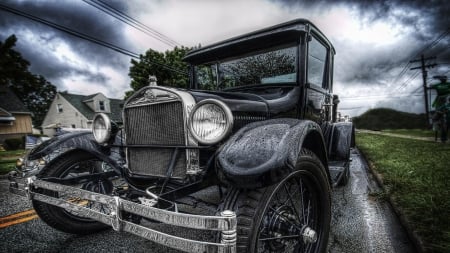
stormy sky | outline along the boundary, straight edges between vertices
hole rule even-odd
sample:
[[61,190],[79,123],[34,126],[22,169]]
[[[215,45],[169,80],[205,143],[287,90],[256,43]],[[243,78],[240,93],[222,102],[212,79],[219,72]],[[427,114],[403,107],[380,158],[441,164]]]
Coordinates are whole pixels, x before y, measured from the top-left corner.
[[[431,77],[438,75],[450,75],[450,2],[443,0],[418,1],[386,0],[309,1],[286,0],[231,0],[227,1],[183,0],[150,1],[142,0],[121,1],[93,0],[61,1],[53,0],[27,1],[15,0],[0,2],[0,37],[2,41],[14,33],[18,39],[17,49],[31,64],[31,72],[43,76],[57,86],[58,90],[79,94],[91,94],[99,91],[112,98],[122,98],[130,83],[128,75],[131,57],[21,16],[25,13],[82,34],[99,41],[108,43],[133,54],[142,54],[149,48],[160,51],[172,49],[174,45],[194,46],[205,45],[258,29],[297,18],[307,18],[317,25],[329,38],[336,48],[334,90],[341,98],[341,113],[356,116],[371,108],[386,107],[409,112],[422,113],[424,108],[421,70],[409,70],[420,65],[409,61],[420,58],[421,54],[433,58],[426,63],[438,65],[428,69],[428,84],[438,82]],[[150,29],[145,33],[133,27],[95,7],[103,3],[146,25]],[[21,15],[11,13],[11,9],[19,11]]]

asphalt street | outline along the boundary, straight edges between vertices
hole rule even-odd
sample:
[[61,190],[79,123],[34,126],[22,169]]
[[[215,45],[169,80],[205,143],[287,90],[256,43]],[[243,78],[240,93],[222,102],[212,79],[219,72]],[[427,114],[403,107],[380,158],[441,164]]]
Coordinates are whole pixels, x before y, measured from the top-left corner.
[[[376,197],[379,188],[368,171],[367,166],[357,150],[352,150],[351,177],[348,186],[333,189],[333,195],[332,228],[329,241],[329,253],[376,252],[415,252],[413,245],[388,203]],[[0,252],[135,252],[179,252],[127,233],[119,233],[109,230],[96,234],[84,236],[73,235],[60,232],[46,225],[30,211],[25,218],[21,219],[19,224],[3,226],[9,220],[1,218],[31,209],[31,206],[25,198],[8,193],[8,180],[3,178],[0,182]],[[181,232],[158,223],[151,226],[160,228],[163,232],[176,234]],[[206,233],[201,234],[188,231],[187,234],[194,238],[210,239],[210,235]],[[200,194],[205,196],[216,189],[210,189]]]

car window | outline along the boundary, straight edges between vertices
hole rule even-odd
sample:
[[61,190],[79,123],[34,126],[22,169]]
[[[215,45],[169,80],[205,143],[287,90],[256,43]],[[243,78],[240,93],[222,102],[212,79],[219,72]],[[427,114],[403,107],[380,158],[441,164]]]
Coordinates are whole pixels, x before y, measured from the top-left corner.
[[276,48],[266,51],[238,57],[214,63],[195,66],[195,76],[198,89],[211,90],[220,90],[242,86],[260,84],[266,84],[295,83],[297,80],[297,70],[296,66],[297,58],[297,46]]
[[313,36],[312,39],[309,43],[308,66],[308,82],[323,87],[324,85],[324,77],[325,65],[326,61],[327,49],[316,39]]
[[213,63],[215,64],[206,64],[195,66],[195,76],[196,82],[199,88],[205,90],[215,90],[217,86],[217,64]]

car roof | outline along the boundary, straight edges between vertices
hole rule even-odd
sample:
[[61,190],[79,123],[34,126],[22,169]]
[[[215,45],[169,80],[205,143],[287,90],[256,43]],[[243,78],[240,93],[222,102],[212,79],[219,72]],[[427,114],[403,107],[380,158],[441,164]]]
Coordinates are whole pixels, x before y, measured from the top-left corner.
[[183,60],[192,63],[199,63],[211,61],[224,58],[257,49],[262,49],[289,43],[292,43],[296,41],[301,33],[309,32],[311,30],[331,49],[334,55],[335,50],[331,43],[321,31],[312,23],[306,19],[296,19],[287,22],[238,36],[216,43],[190,51]]

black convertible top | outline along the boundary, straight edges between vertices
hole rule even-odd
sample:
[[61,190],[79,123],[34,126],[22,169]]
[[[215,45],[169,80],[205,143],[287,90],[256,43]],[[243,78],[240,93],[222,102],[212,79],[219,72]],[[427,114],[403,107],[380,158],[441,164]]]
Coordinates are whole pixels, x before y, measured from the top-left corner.
[[317,35],[319,35],[322,41],[329,46],[333,53],[336,52],[330,42],[320,30],[312,23],[308,20],[304,19],[296,19],[291,21],[283,23],[235,37],[194,50],[188,53],[184,60],[190,63],[200,63],[217,60],[253,50],[261,49],[279,45],[297,42],[300,34],[314,30]]

